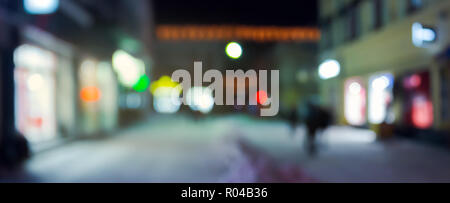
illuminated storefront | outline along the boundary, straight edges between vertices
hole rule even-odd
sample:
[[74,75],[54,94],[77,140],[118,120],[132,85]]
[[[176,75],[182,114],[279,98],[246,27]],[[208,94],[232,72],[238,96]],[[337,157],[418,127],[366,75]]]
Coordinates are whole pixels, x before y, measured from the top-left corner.
[[345,85],[345,113],[345,117],[348,124],[356,126],[363,126],[366,122],[366,89],[361,78],[355,77],[346,80]]
[[94,59],[88,58],[81,63],[78,75],[79,75],[79,88],[80,90],[79,95],[81,107],[81,112],[83,132],[85,134],[90,134],[97,133],[101,131],[108,131],[113,129],[116,127],[118,114],[118,93],[117,82],[111,65],[107,62],[100,62]]
[[368,119],[371,124],[380,124],[385,122],[390,124],[394,122],[395,116],[392,111],[393,95],[393,84],[394,79],[392,74],[379,74],[372,76],[369,80],[369,93],[368,97],[369,101],[368,106],[369,104],[368,113]]
[[426,129],[432,127],[433,123],[433,104],[431,99],[430,84],[430,76],[429,72],[421,72],[406,76],[402,81],[405,94],[404,103],[404,117],[407,124],[416,128],[422,129]]
[[16,128],[22,133],[32,142],[37,142],[51,139],[55,137],[57,133],[56,115],[55,108],[55,75],[57,59],[55,54],[45,49],[28,44],[25,44],[18,47],[14,52],[15,70],[15,100]]
[[[436,14],[450,7],[450,1],[434,1],[424,2],[413,12],[400,12],[394,4],[386,4],[387,7],[379,7],[369,2],[387,3],[379,1],[362,1],[355,4],[342,2],[345,12],[340,12],[331,7],[321,7],[321,17],[323,21],[321,47],[317,63],[323,64],[330,59],[338,61],[340,65],[340,72],[335,78],[330,78],[333,72],[330,68],[318,67],[320,82],[321,103],[333,107],[337,124],[347,124],[368,127],[380,134],[400,135],[420,138],[433,139],[433,132],[438,136],[449,133],[450,125],[450,102],[448,60],[450,55],[448,50],[449,34],[449,21],[445,21],[441,16]],[[391,18],[390,13],[398,13],[402,20]],[[342,29],[344,24],[351,25],[349,29]],[[367,11],[372,10],[378,12],[374,16]],[[422,136],[426,132],[432,136]],[[398,5],[408,2],[401,1]],[[368,109],[363,111],[366,104]]]

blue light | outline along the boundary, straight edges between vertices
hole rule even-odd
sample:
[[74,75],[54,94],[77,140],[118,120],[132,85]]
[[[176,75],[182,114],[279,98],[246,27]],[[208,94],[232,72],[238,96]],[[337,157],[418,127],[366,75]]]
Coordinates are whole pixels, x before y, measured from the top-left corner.
[[59,5],[59,0],[24,0],[24,8],[27,13],[35,15],[49,14],[53,13],[58,9]]
[[435,30],[431,28],[425,27],[421,24],[416,22],[416,23],[413,24],[412,29],[412,41],[415,46],[420,47],[424,47],[427,43],[431,43],[435,41],[436,41],[437,37],[436,32]]

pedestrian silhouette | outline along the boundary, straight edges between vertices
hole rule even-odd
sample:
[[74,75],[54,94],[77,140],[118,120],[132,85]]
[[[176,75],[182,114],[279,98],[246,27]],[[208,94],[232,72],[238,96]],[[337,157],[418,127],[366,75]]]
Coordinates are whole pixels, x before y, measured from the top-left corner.
[[312,156],[316,155],[317,151],[317,146],[316,139],[318,131],[322,131],[324,130],[330,125],[331,121],[331,116],[329,112],[325,109],[317,105],[310,102],[308,102],[307,107],[307,114],[305,119],[305,123],[307,128],[307,151],[310,156]]
[[297,110],[296,108],[292,108],[289,113],[288,118],[289,123],[290,125],[291,131],[291,135],[294,137],[296,133],[297,125],[299,121],[299,116],[298,118]]

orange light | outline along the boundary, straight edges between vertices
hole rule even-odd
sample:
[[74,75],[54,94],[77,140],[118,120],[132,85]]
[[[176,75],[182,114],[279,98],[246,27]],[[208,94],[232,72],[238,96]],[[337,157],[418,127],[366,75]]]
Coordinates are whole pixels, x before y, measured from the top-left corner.
[[87,102],[97,102],[100,98],[101,94],[100,90],[96,87],[83,87],[80,93],[80,97],[82,101]]
[[210,26],[192,25],[159,25],[156,30],[156,35],[159,40],[177,40],[200,41],[210,41],[214,40],[219,41],[242,40],[262,42],[281,41],[296,41],[317,42],[320,38],[320,31],[318,28],[302,27],[287,27],[265,26],[244,26],[214,25]]

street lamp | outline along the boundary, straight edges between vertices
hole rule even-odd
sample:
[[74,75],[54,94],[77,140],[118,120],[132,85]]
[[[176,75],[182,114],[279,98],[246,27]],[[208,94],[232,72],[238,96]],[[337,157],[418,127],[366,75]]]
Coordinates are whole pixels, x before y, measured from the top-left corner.
[[241,45],[235,42],[231,42],[227,44],[226,49],[226,53],[229,57],[233,59],[237,59],[241,57],[242,53],[242,49]]
[[338,61],[333,59],[329,59],[320,64],[318,72],[320,78],[325,80],[333,78],[339,75],[340,71],[340,65]]

